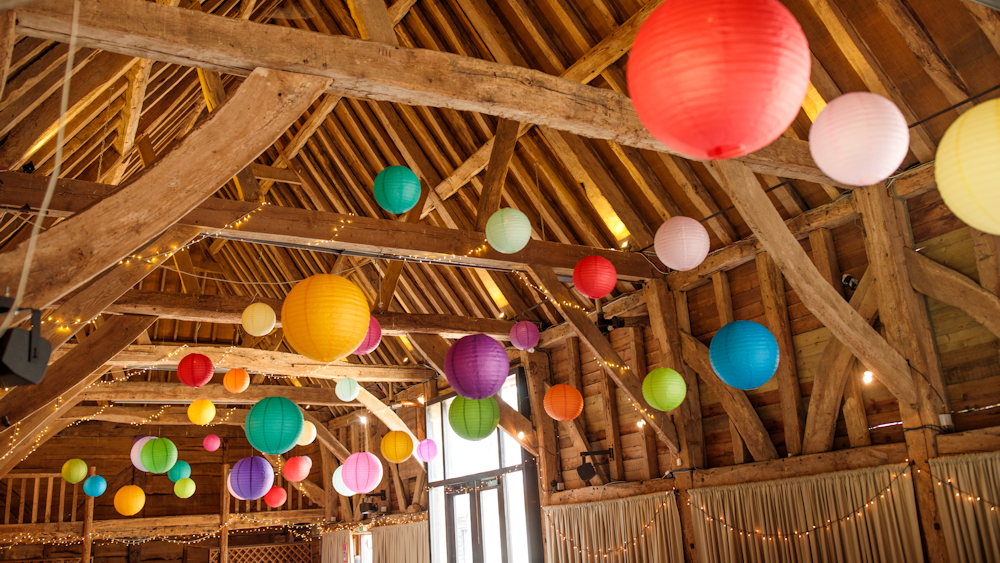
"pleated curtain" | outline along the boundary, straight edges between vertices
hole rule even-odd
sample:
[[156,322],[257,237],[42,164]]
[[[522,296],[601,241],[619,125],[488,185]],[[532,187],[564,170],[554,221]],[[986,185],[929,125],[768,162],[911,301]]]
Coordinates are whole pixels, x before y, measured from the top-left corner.
[[1000,509],[992,510],[995,505],[1000,505],[1000,453],[987,453],[938,458],[930,460],[931,473],[942,485],[934,487],[937,504],[949,550],[951,560],[974,563],[1000,561]]
[[680,520],[674,493],[657,493],[630,498],[545,508],[543,525],[546,532],[546,563],[592,563],[597,561],[611,563],[684,563]]
[[372,536],[372,555],[373,563],[430,563],[430,551],[429,522],[425,521],[416,523],[399,525],[381,526],[371,528]]
[[[858,563],[922,563],[923,559],[914,492],[908,466],[901,464],[811,477],[690,490],[696,549],[700,562],[795,563],[831,562]],[[795,536],[808,530],[809,536]],[[874,499],[869,508],[864,505]],[[822,528],[833,521],[829,528]]]
[[350,530],[330,532],[322,534],[321,557],[322,563],[354,563],[350,558],[350,545],[352,541]]

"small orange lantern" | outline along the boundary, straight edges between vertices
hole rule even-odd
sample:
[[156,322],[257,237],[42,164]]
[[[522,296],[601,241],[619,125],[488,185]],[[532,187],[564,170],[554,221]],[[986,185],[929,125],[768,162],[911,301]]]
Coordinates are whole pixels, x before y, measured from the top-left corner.
[[558,384],[551,387],[544,397],[543,404],[546,411],[551,418],[560,421],[569,421],[574,419],[580,415],[583,409],[584,401],[580,392],[574,387],[564,384]]

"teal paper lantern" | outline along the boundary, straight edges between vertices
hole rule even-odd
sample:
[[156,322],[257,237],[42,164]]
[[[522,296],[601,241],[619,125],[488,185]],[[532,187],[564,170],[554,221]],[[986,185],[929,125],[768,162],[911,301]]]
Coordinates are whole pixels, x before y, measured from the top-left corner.
[[385,211],[395,214],[405,213],[414,207],[419,201],[421,188],[419,180],[415,173],[408,168],[401,166],[390,166],[379,173],[374,182],[374,195],[377,202]]
[[178,453],[175,445],[168,438],[156,438],[146,443],[142,448],[140,456],[143,466],[151,473],[165,473],[173,467],[177,460]]
[[653,370],[643,379],[642,392],[646,401],[652,408],[662,411],[669,411],[678,407],[684,400],[687,388],[683,377],[675,370],[668,368],[659,368]]
[[86,495],[92,497],[97,497],[102,495],[107,489],[107,481],[101,476],[94,475],[89,477],[84,481],[83,490]]
[[196,485],[192,479],[188,478],[182,478],[177,481],[174,486],[174,491],[176,496],[183,499],[190,498],[195,493]]
[[726,384],[739,389],[747,390],[756,389],[768,381],[775,373],[780,357],[777,341],[770,331],[761,324],[750,321],[735,321],[724,326],[716,333],[710,345],[710,361],[715,372]]
[[511,208],[503,208],[492,214],[487,222],[485,229],[487,240],[492,248],[500,253],[509,254],[517,253],[525,247],[530,240],[531,232],[531,225],[527,216],[519,210]]
[[245,419],[245,434],[252,447],[265,454],[274,455],[282,454],[292,449],[298,441],[304,426],[304,419],[301,411],[295,403],[283,397],[267,397],[256,403],[250,410]]
[[179,480],[189,478],[192,472],[190,464],[188,462],[179,460],[174,465],[167,473],[168,479],[176,484]]
[[454,432],[463,439],[474,441],[482,440],[492,434],[499,424],[499,406],[493,397],[477,400],[456,396],[449,409],[449,422]]

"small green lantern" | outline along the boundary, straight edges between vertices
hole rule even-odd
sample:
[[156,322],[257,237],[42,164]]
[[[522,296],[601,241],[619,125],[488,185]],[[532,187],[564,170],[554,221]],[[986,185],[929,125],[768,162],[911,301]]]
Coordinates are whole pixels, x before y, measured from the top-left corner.
[[686,385],[682,376],[675,370],[668,368],[658,368],[650,372],[645,378],[642,385],[642,392],[646,401],[652,408],[662,411],[669,411],[678,407],[683,401],[686,395]]
[[61,473],[65,481],[72,484],[78,483],[86,478],[88,470],[86,463],[83,460],[76,458],[66,461],[62,467]]
[[475,441],[481,440],[489,436],[497,428],[499,420],[499,406],[493,397],[478,400],[468,399],[461,396],[456,396],[449,409],[449,421],[452,428],[457,435],[466,440]]
[[485,227],[485,233],[490,246],[497,251],[506,254],[512,254],[518,252],[524,248],[530,240],[531,232],[531,225],[527,216],[519,210],[511,208],[501,208],[491,215]]
[[196,485],[192,479],[188,478],[182,478],[177,481],[174,486],[174,491],[176,496],[183,499],[190,498],[195,493]]
[[140,460],[149,473],[167,473],[175,464],[177,460],[178,454],[176,446],[168,438],[156,438],[146,443],[142,448],[140,455]]

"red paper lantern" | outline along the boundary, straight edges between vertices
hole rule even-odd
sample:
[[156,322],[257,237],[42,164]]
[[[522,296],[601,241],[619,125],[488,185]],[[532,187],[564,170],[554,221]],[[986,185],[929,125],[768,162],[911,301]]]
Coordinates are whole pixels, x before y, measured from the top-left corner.
[[606,296],[613,290],[617,282],[617,273],[612,263],[601,256],[592,255],[584,258],[575,266],[573,274],[573,282],[576,289],[583,295],[591,299],[598,299]]
[[648,17],[638,32],[630,54],[627,72],[629,91],[639,118],[651,134],[670,148],[690,158],[708,160],[739,157],[763,148],[782,134],[797,116],[809,84],[811,57],[807,40],[795,17],[777,0],[667,0]]
[[312,465],[312,461],[310,457],[306,456],[296,456],[288,459],[282,469],[282,474],[288,481],[297,482],[304,480],[309,475]]
[[184,357],[179,363],[177,369],[177,374],[180,381],[187,386],[196,388],[204,385],[210,382],[214,374],[214,366],[211,360],[206,356],[201,354],[193,353]]
[[273,486],[264,496],[263,499],[268,506],[272,508],[278,508],[286,502],[287,498],[287,492],[282,488],[277,486]]
[[558,384],[551,387],[546,393],[543,400],[543,407],[552,419],[560,421],[569,421],[574,419],[580,415],[584,406],[584,401],[580,392],[574,387],[564,384]]

